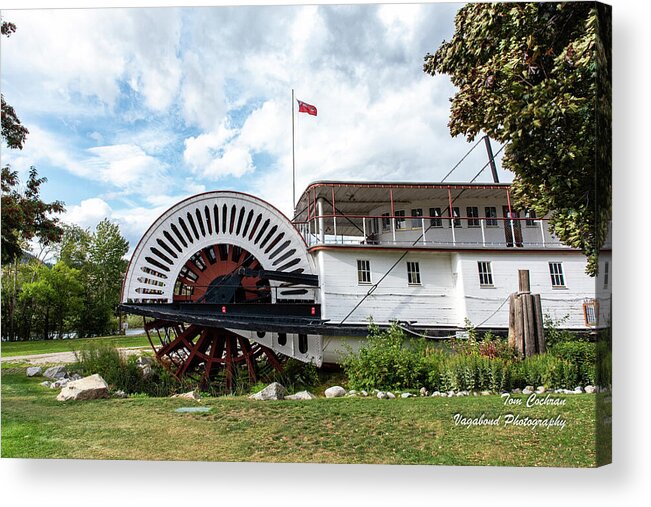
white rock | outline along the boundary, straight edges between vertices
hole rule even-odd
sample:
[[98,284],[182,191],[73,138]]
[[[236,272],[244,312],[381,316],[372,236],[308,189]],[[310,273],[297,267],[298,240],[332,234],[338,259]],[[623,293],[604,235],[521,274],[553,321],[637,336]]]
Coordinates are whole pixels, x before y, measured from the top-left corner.
[[78,400],[88,400],[108,397],[108,385],[100,375],[96,374],[74,381],[70,381],[61,391],[57,397],[57,401]]
[[353,390],[348,391],[348,393],[346,394],[353,395],[357,395],[358,393],[358,391],[353,389]]
[[71,381],[72,380],[65,378],[54,381],[50,384],[50,388],[63,388],[71,382]]
[[43,374],[46,377],[55,380],[61,379],[67,376],[67,370],[65,366],[54,366],[47,369]]
[[521,394],[522,392],[522,390],[518,388],[516,388],[511,391],[512,394]]
[[448,394],[444,392],[445,393],[441,393],[440,396],[443,397],[448,397]]
[[189,392],[177,394],[172,395],[171,398],[175,398],[190,399],[198,401],[200,401],[200,396],[194,391],[189,391]]
[[113,397],[118,398],[126,398],[127,396],[127,394],[122,390],[118,390],[113,393]]
[[307,391],[302,391],[291,395],[285,396],[284,399],[287,400],[311,400],[316,399],[316,396],[311,393]]
[[376,395],[378,399],[387,399],[388,397],[387,393],[380,391],[378,391]]
[[582,393],[583,391],[582,387],[581,386],[577,386],[576,388],[575,386],[574,392],[578,393]]
[[48,381],[44,381],[39,384],[39,385],[50,388],[50,382]]
[[395,395],[391,392],[386,392],[387,398],[390,399],[395,399]]
[[260,391],[248,397],[251,399],[264,401],[268,400],[282,400],[287,389],[279,383],[273,382]]
[[441,395],[442,394],[438,391],[434,391],[431,395],[431,397],[440,397]]
[[363,390],[361,391],[360,392],[361,396],[366,397],[368,396],[368,392],[364,390]]
[[447,393],[448,397],[451,397],[455,396],[455,392],[451,390],[452,391],[448,391]]
[[541,394],[545,392],[545,387],[543,386],[538,386],[535,391],[537,394]]
[[481,391],[481,393],[479,393],[483,396],[486,396],[491,394],[491,392],[487,390],[483,390],[485,391]]
[[343,387],[339,386],[333,386],[325,390],[325,394],[326,398],[333,398],[342,397],[346,395],[346,391]]
[[421,396],[428,396],[429,394],[426,388],[425,387],[421,387],[419,392]]
[[588,386],[585,386],[585,392],[589,394],[595,393],[596,391],[596,390],[595,386],[590,385],[586,385]]
[[27,377],[32,377],[34,376],[41,375],[43,371],[41,367],[29,367],[26,369],[26,373]]
[[527,387],[524,387],[526,388],[522,390],[522,394],[527,395],[529,395],[533,393],[534,392]]

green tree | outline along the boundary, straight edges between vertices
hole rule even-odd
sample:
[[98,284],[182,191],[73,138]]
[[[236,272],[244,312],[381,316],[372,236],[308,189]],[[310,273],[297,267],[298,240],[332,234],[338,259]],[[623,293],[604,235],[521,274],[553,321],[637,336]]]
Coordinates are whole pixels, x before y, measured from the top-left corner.
[[76,331],[78,327],[83,300],[83,287],[80,277],[79,270],[70,267],[61,261],[51,268],[44,264],[39,264],[36,268],[36,277],[35,281],[24,284],[19,297],[19,302],[34,309],[31,313],[33,321],[30,329],[45,339],[62,338],[65,333]]
[[[58,224],[59,220],[51,214],[63,213],[64,204],[58,200],[47,204],[40,199],[40,186],[48,180],[39,177],[35,168],[31,167],[25,189],[20,189],[18,174],[7,165],[2,167],[1,174],[1,261],[3,265],[18,260],[23,254],[26,243],[36,237],[45,245],[59,240],[63,232]],[[13,108],[5,102],[4,96],[1,96],[1,120],[2,126],[1,135],[7,146],[12,149],[22,149],[29,131],[23,126]],[[13,23],[2,21],[0,33],[8,37],[17,29]]]
[[452,100],[449,128],[452,136],[463,135],[472,140],[482,131],[502,143],[507,143],[502,165],[514,173],[512,192],[517,205],[535,210],[538,216],[550,214],[551,231],[565,244],[582,250],[588,258],[587,273],[597,274],[599,250],[606,238],[611,212],[611,12],[610,6],[587,2],[563,3],[483,3],[465,5],[456,15],[454,37],[425,58],[424,71],[430,74],[447,73],[458,90]]

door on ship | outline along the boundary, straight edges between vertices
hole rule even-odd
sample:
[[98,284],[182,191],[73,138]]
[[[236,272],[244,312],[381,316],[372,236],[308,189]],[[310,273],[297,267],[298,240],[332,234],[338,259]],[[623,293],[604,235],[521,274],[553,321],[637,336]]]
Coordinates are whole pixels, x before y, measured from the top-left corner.
[[515,247],[523,247],[521,224],[520,220],[509,220],[519,218],[519,211],[511,211],[510,216],[509,215],[509,206],[503,206],[503,216],[506,220],[503,221],[505,234],[506,244],[507,247],[513,247],[515,238]]

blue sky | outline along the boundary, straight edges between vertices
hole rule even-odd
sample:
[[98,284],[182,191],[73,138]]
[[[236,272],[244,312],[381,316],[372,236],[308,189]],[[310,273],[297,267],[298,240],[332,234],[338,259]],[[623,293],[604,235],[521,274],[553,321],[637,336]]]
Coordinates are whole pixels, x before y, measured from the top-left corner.
[[[291,89],[296,88],[296,97],[318,107],[318,116],[297,115],[296,140],[297,192],[313,180],[326,179],[439,181],[471,146],[464,138],[451,139],[448,131],[449,99],[455,91],[446,76],[431,77],[422,72],[423,57],[452,35],[454,14],[462,4],[385,5],[185,8],[3,10],[3,18],[16,24],[18,32],[1,42],[1,91],[30,131],[24,151],[2,150],[2,159],[24,175],[32,164],[48,179],[42,193],[45,199],[66,202],[66,221],[93,228],[104,216],[118,223],[132,247],[155,218],[180,199],[205,190],[228,189],[257,194],[291,215]],[[487,161],[481,145],[456,172],[453,180],[469,181]],[[491,180],[487,169],[479,181]]]

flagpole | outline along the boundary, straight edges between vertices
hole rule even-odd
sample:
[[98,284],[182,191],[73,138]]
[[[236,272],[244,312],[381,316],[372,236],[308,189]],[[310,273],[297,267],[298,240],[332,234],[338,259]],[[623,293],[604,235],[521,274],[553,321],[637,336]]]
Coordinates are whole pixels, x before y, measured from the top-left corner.
[[294,104],[295,100],[294,97],[294,89],[292,89],[292,198],[293,208],[292,212],[293,214],[296,206],[295,198],[296,196],[295,189],[295,138],[294,115],[295,117],[294,110]]

